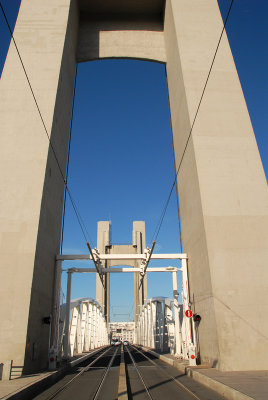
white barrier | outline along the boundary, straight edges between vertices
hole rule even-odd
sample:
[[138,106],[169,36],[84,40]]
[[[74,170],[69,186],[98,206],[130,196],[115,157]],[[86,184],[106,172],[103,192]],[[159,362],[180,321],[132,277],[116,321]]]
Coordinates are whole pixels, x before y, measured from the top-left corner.
[[162,297],[156,297],[147,300],[143,306],[140,313],[135,331],[135,342],[136,344],[151,348],[161,353],[169,352],[177,356],[187,359],[189,358],[189,349],[195,345],[190,341],[189,320],[185,315],[182,304],[178,304],[176,300]]
[[[93,299],[89,298],[78,298],[70,302],[70,315],[67,319],[66,310],[66,304],[60,305],[60,312],[59,327],[57,348],[54,349],[58,359],[61,359],[62,352],[65,358],[71,357],[75,354],[78,354],[109,344],[107,324],[100,305]],[[68,320],[70,321],[68,330],[69,334],[68,340],[64,340],[64,336],[66,331],[65,325]]]

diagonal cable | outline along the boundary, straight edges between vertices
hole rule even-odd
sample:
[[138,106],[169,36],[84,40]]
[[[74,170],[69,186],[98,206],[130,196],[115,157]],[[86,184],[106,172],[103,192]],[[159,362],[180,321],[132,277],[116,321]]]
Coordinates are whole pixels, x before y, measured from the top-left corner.
[[[69,170],[70,152],[72,135],[73,119],[75,102],[76,88],[77,78],[77,74],[78,70],[77,65],[76,65],[73,95],[72,108],[70,125],[69,134],[68,152],[67,163],[65,178],[66,180],[66,185],[68,182]],[[65,222],[66,202],[66,197],[67,191],[65,186],[64,194],[63,209],[62,222],[61,239],[60,254],[62,254],[63,242],[64,234]]]
[[192,133],[201,105],[213,67],[218,51],[229,17],[234,1],[235,0],[231,0],[227,15],[225,19],[224,25],[222,29],[220,37],[217,44],[208,74],[203,89],[197,109],[189,132],[180,162],[175,175],[175,178],[171,187],[168,197],[155,230],[153,238],[156,241],[161,228],[166,212],[172,193],[177,181],[177,177],[179,173],[188,145],[190,139],[192,135]]
[[52,151],[57,165],[66,190],[68,194],[73,208],[76,216],[84,238],[86,242],[88,241],[87,236],[89,236],[86,227],[82,218],[79,212],[76,204],[69,188],[63,172],[58,159],[56,152],[54,148],[43,117],[38,103],[32,86],[24,64],[16,42],[6,14],[2,5],[2,3],[0,0],[0,7],[8,28],[11,37],[15,47],[17,53],[27,81],[38,112],[40,118],[46,135],[48,139],[50,147]]

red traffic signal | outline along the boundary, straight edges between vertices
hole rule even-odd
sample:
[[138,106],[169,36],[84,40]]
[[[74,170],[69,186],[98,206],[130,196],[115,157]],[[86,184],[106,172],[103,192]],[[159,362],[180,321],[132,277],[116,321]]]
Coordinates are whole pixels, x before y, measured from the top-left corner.
[[201,316],[197,314],[193,314],[193,318],[194,322],[200,322],[201,320]]

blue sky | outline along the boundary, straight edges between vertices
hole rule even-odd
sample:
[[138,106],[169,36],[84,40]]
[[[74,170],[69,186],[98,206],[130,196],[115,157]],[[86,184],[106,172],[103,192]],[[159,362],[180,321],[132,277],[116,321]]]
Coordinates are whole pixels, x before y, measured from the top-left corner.
[[[151,244],[153,234],[174,177],[164,65],[135,60],[106,60],[79,64],[78,69],[68,183],[88,230],[92,247],[96,246],[97,220],[112,220],[112,243],[131,243],[132,220],[146,220],[147,245]],[[267,137],[268,115],[267,109],[268,85],[267,72],[268,68],[267,21],[268,5],[266,0],[235,0],[227,27],[227,32],[251,118],[266,175],[268,174],[268,141]],[[111,311],[113,320],[126,320],[132,318],[133,308],[133,279],[131,274],[111,274]],[[178,223],[175,192],[173,193],[157,243],[156,252],[180,252],[178,234]],[[68,199],[67,198],[63,249],[63,253],[88,253],[83,237]],[[148,275],[148,297],[160,295],[172,296],[171,276],[157,273]],[[74,275],[72,297],[95,296],[95,276],[92,274]],[[2,69],[10,38],[1,14],[0,16],[0,35],[1,39],[0,60],[0,70]],[[20,0],[1,0],[11,24],[14,25]],[[224,18],[228,10],[230,0],[220,0],[219,4]],[[178,263],[159,262],[154,265],[178,265]],[[66,279],[63,275],[63,290],[65,291]],[[80,265],[87,267],[88,262]]]

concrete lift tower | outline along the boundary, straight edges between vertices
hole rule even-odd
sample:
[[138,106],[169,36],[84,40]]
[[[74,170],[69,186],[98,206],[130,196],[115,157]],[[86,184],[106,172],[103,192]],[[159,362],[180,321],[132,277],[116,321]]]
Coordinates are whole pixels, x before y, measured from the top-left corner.
[[[140,254],[144,252],[146,246],[145,231],[145,221],[133,221],[132,244],[126,244],[122,245],[110,243],[110,231],[111,225],[110,221],[98,221],[97,242],[97,249],[99,253],[108,254]],[[110,275],[105,273],[104,282],[104,287],[102,284],[99,275],[96,273],[96,299],[104,311],[108,323],[109,321],[109,308]],[[140,311],[140,307],[144,304],[144,300],[147,299],[147,279],[146,275],[141,281],[141,276],[138,274],[134,274],[134,307],[135,323]],[[120,265],[125,265],[135,267],[139,266],[136,260],[123,259],[119,260],[106,260],[104,267],[107,268]]]
[[[104,58],[132,58],[166,63],[176,163],[177,167],[181,164],[178,180],[184,253],[188,254],[190,293],[193,310],[202,316],[199,331],[201,360],[223,370],[268,369],[268,303],[267,299],[268,279],[268,200],[267,185],[251,123],[226,35],[223,35],[196,121],[195,115],[223,27],[217,0],[22,0],[14,36],[61,168],[65,172],[70,116],[76,63]],[[42,324],[42,318],[52,313],[55,256],[59,252],[64,185],[52,150],[49,144],[15,47],[11,42],[0,84],[0,119],[1,123],[0,164],[1,205],[0,209],[1,303],[0,362],[12,359],[15,365],[24,366],[24,372],[36,371],[46,367],[50,326]]]

